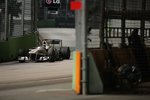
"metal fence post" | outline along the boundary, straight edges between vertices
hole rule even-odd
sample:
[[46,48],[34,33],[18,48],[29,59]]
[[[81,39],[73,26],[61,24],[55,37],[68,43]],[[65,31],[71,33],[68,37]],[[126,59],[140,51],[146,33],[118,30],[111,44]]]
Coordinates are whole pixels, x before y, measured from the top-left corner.
[[25,13],[24,15],[25,11],[25,0],[22,0],[22,17],[21,21],[22,27],[22,35],[24,35],[24,17]]
[[7,22],[8,18],[8,0],[5,0],[5,30],[4,28],[5,32],[5,39],[9,38],[8,37],[8,33],[7,30],[8,22],[7,24],[8,20]]
[[100,26],[99,30],[100,29],[99,31],[100,41],[100,47],[103,48],[104,46],[104,30],[105,18],[104,19],[105,15],[105,0],[101,0],[101,5],[100,3],[101,8],[100,15],[101,13],[100,17],[100,21],[101,21]]
[[121,32],[122,30],[121,43],[122,47],[126,46],[125,45],[125,34],[126,22],[126,18],[125,17],[126,13],[125,15],[126,11],[126,5],[127,1],[125,0],[123,0],[122,5],[122,10],[123,14],[122,12],[121,25]]
[[34,15],[35,19],[35,31],[37,31],[37,26],[38,22],[37,24],[38,19],[37,21],[38,15],[38,9],[37,11],[38,7],[38,2],[39,1],[35,0],[35,17]]
[[[144,35],[145,23],[145,16],[143,16],[141,20],[141,32],[140,33],[142,34],[140,34],[142,38],[142,39],[143,44],[145,40],[144,39]],[[146,0],[142,0],[142,11],[145,12],[146,8]]]

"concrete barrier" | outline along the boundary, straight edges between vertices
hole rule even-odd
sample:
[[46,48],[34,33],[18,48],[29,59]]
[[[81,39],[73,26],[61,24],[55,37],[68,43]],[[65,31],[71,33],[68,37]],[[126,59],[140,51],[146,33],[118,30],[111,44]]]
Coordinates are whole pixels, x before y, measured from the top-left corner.
[[[111,92],[116,84],[114,80],[115,78],[112,73],[115,70],[122,65],[127,64],[135,64],[137,63],[132,49],[128,48],[112,48],[111,55],[112,53],[112,59],[114,60],[115,64],[114,66],[111,65],[109,51],[106,49],[88,49],[88,59],[87,74],[88,72],[87,79],[87,89],[88,94],[99,94]],[[79,91],[75,93],[79,94],[80,93],[82,88],[81,82],[81,74],[80,70],[81,68],[77,65],[81,64],[81,61],[80,63],[76,60],[81,60],[81,58],[77,58],[76,51],[74,54],[74,62],[75,60],[73,71],[73,82],[72,86],[75,91]],[[148,54],[149,57],[150,55],[150,48],[147,48],[146,50]],[[80,73],[78,73],[79,71]],[[81,87],[78,87],[79,86]],[[79,88],[76,88],[77,87]]]
[[[110,64],[109,63],[109,58],[110,60],[108,50],[104,49],[90,49],[89,52],[90,53],[92,54],[88,57],[94,59],[93,62],[90,59],[89,63],[94,63],[94,64],[88,64],[89,66],[89,79],[88,81],[89,85],[88,84],[90,91],[89,89],[89,93],[95,94],[96,93],[96,94],[109,92],[110,91],[113,89],[113,77],[111,73],[112,73],[112,69]],[[115,68],[119,67],[120,65],[127,64],[134,64],[135,62],[134,55],[133,57],[132,50],[130,49],[114,48],[112,48],[112,56],[114,60],[115,64]],[[97,78],[96,79],[97,85],[93,85],[93,79],[94,78]],[[91,71],[91,67],[93,69],[94,66],[95,68],[96,69]],[[102,88],[98,90],[97,90],[100,86]],[[93,78],[90,78],[91,77],[93,77]],[[95,64],[95,66],[93,65]],[[95,90],[93,90],[94,88]],[[98,91],[96,92],[94,91]]]

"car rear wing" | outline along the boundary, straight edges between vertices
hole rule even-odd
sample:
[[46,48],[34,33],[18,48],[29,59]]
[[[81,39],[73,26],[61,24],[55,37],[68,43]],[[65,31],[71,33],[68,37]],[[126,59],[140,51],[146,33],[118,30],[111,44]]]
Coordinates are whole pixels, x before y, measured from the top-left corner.
[[62,40],[58,39],[45,39],[48,44],[60,44],[62,47]]

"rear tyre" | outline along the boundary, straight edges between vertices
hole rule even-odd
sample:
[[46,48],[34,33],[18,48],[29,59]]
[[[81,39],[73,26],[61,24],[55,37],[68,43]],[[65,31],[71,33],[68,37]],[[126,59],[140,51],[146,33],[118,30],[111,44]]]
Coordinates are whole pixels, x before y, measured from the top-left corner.
[[68,47],[62,47],[61,50],[61,55],[63,59],[70,59],[70,48]]

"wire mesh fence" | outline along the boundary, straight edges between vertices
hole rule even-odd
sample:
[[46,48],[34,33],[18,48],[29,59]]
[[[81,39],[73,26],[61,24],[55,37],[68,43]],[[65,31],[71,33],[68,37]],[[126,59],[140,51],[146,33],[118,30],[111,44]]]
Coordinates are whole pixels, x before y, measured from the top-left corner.
[[5,2],[6,1],[2,0],[0,2],[0,40],[6,39],[5,38],[4,34],[5,26],[4,28],[5,24]]
[[[97,41],[101,41],[101,36],[105,37],[104,38],[104,42],[108,42],[114,44],[114,46],[119,46],[122,42],[122,38],[125,38],[125,43],[128,44],[127,38],[130,36],[133,30],[133,29],[138,28],[139,30],[139,35],[147,40],[150,38],[150,30],[149,32],[150,24],[150,0],[88,0],[87,3],[88,3],[87,7],[88,11],[88,27],[93,27],[91,28],[99,30],[97,37],[99,37]],[[94,32],[90,37],[93,37],[91,36],[96,34]],[[95,44],[94,43],[90,43],[93,45]],[[97,43],[95,43],[98,47]],[[108,38],[110,39],[105,39]],[[101,35],[102,34],[104,35]]]
[[0,3],[0,40],[6,40],[10,37],[15,37],[22,36],[26,34],[28,34],[32,32],[33,32],[33,26],[32,26],[35,19],[36,18],[32,17],[36,15],[31,12],[33,12],[34,4],[32,4],[36,1],[34,0],[1,0]]

